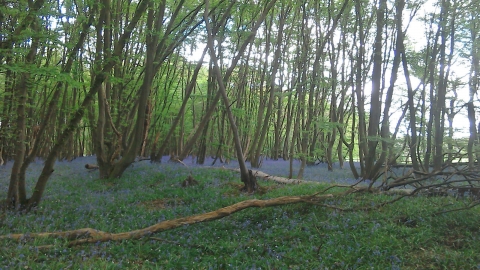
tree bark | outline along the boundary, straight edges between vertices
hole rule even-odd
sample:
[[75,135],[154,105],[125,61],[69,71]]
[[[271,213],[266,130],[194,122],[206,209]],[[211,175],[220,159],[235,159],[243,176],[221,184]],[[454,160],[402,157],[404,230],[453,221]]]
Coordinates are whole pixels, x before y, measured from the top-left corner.
[[[152,235],[152,234],[192,224],[217,220],[248,208],[256,207],[259,208],[270,207],[289,204],[302,203],[317,204],[334,197],[332,194],[320,195],[315,194],[308,196],[287,196],[264,200],[253,199],[240,202],[206,213],[164,221],[148,227],[128,232],[114,233],[104,232],[90,228],[86,228],[69,231],[49,233],[31,233],[27,235],[31,238],[39,238],[54,237],[69,240],[68,246],[75,246],[90,243],[95,243],[111,241],[117,241],[139,239]],[[0,240],[7,239],[13,239],[18,240],[26,238],[24,234],[11,234],[4,236],[0,236]]]
[[447,15],[449,11],[449,0],[441,0],[441,12],[439,24],[440,38],[441,42],[439,51],[440,55],[439,63],[440,67],[438,84],[436,88],[436,104],[434,112],[434,139],[435,149],[433,159],[433,164],[434,170],[440,170],[444,161],[443,153],[444,131],[444,124],[446,109],[445,103],[446,101],[446,93],[448,78],[446,75],[446,66],[447,62],[446,57],[446,46],[448,33],[447,28]]
[[[232,133],[233,133],[234,139],[235,148],[241,172],[241,179],[245,184],[246,190],[250,193],[255,191],[257,187],[254,177],[251,178],[251,172],[248,171],[244,160],[243,153],[237,127],[232,113],[230,109],[229,102],[222,77],[217,57],[215,54],[214,42],[214,38],[208,15],[209,1],[207,0],[205,5],[206,7],[204,16],[208,37],[207,43],[209,48],[211,60],[212,60],[214,72],[218,85],[219,91],[221,95],[226,109],[226,113],[229,119]],[[276,0],[274,0],[269,4],[273,5]]]
[[[236,56],[232,60],[230,67],[227,69],[223,78],[223,81],[228,82],[235,68],[242,57],[248,45],[255,39],[256,33],[258,29],[264,21],[266,16],[277,0],[273,0],[266,5],[266,6],[255,22],[250,32],[250,34],[241,45]],[[179,159],[182,160],[188,155],[203,129],[206,124],[210,119],[221,96],[220,90],[215,96],[210,106],[207,110],[201,121],[198,125],[194,134],[190,138],[185,145],[183,152],[179,155]],[[224,18],[230,14],[228,10],[232,7],[235,2],[231,2],[231,4],[226,12],[224,12]]]
[[365,179],[376,180],[376,173],[374,169],[375,160],[377,159],[377,147],[379,140],[379,127],[382,107],[381,96],[381,84],[383,60],[382,56],[383,40],[383,28],[385,24],[386,0],[380,0],[376,13],[376,32],[373,56],[372,85],[372,89],[370,105],[370,110],[367,136],[367,141],[365,157],[365,168],[366,172],[363,176]]
[[[30,210],[39,205],[44,191],[49,178],[52,173],[56,158],[61,149],[69,138],[69,134],[75,130],[83,116],[86,109],[93,100],[95,95],[105,80],[105,74],[109,72],[116,64],[116,60],[112,58],[105,63],[102,70],[103,72],[95,78],[95,82],[91,86],[89,91],[82,102],[81,106],[74,113],[69,121],[67,126],[63,131],[46,158],[44,166],[35,186],[34,191],[31,197],[28,201],[27,210]],[[115,46],[115,50],[113,56],[119,57],[122,52],[126,42],[149,4],[149,0],[142,0],[137,6],[135,13],[130,22],[125,29],[123,34]]]
[[185,93],[186,93],[183,99],[179,112],[173,121],[169,130],[165,137],[161,139],[163,139],[163,143],[159,148],[157,152],[152,152],[151,157],[152,162],[161,162],[161,157],[165,152],[165,150],[169,142],[171,137],[175,131],[180,120],[182,115],[183,115],[189,99],[197,82],[197,78],[200,70],[202,66],[204,57],[207,51],[207,46],[203,52],[201,57],[196,66],[191,79],[186,88]]
[[261,131],[258,139],[258,143],[252,146],[256,147],[251,160],[252,167],[256,168],[260,167],[260,157],[263,149],[267,133],[269,129],[269,125],[272,113],[275,96],[276,88],[276,76],[280,65],[281,47],[283,40],[284,24],[288,15],[290,9],[285,10],[284,4],[282,5],[279,17],[279,21],[278,32],[276,39],[274,57],[272,61],[272,65],[271,69],[270,80],[268,86],[269,90],[269,94],[267,108],[261,127]]

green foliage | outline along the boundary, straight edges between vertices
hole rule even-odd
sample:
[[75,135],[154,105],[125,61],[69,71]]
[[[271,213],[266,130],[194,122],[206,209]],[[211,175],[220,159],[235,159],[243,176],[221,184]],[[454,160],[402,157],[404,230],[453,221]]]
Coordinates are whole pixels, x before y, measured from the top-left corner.
[[245,110],[241,108],[231,108],[232,114],[236,117],[241,117],[246,115],[247,114]]
[[[449,197],[411,197],[372,211],[342,211],[320,205],[299,204],[259,209],[248,209],[216,221],[187,226],[156,234],[150,238],[130,241],[103,243],[68,248],[62,239],[23,240],[19,243],[5,240],[0,249],[0,266],[10,268],[85,268],[200,269],[218,268],[307,269],[371,269],[436,269],[443,267],[454,269],[470,269],[478,266],[480,244],[477,239],[480,217],[478,207],[471,210],[431,216],[441,207],[447,205],[449,210],[465,203]],[[152,165],[139,163],[125,173],[123,178],[114,180],[98,180],[91,174],[82,174],[76,178],[70,177],[75,168],[62,166],[57,169],[44,202],[36,212],[22,215],[8,214],[0,230],[0,234],[69,230],[88,227],[111,232],[120,232],[138,229],[166,220],[211,211],[239,201],[255,198],[265,199],[283,196],[304,195],[323,190],[326,186],[316,184],[288,186],[261,181],[264,193],[251,196],[238,192],[241,184],[237,173],[225,170],[203,168],[189,169],[179,165]],[[346,197],[329,200],[325,205],[345,208],[356,207],[371,207],[390,200],[391,196],[367,194],[354,194]],[[200,183],[196,186],[182,188],[180,183],[190,174]],[[52,249],[39,250],[36,246],[52,244]],[[343,191],[337,188],[328,192]]]
[[344,125],[343,124],[336,122],[332,122],[327,119],[323,118],[321,118],[314,122],[315,123],[319,129],[325,132],[330,132],[340,126],[340,127]]
[[366,139],[370,141],[385,142],[389,144],[392,144],[396,142],[396,140],[391,138],[384,138],[380,136],[366,136]]

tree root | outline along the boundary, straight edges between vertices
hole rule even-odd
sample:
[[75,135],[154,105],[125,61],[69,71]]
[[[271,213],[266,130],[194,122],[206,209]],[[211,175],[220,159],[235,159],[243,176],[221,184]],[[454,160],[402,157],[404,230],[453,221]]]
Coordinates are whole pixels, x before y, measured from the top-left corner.
[[[164,221],[142,229],[127,232],[115,233],[105,232],[90,228],[85,228],[76,230],[60,232],[50,232],[23,234],[12,234],[0,236],[0,240],[10,239],[21,240],[39,238],[47,238],[51,237],[69,240],[68,245],[70,247],[90,243],[139,239],[145,237],[151,236],[152,234],[176,228],[181,226],[220,219],[242,210],[253,207],[267,207],[299,203],[319,204],[321,202],[334,197],[334,194],[319,195],[316,194],[308,196],[288,196],[264,200],[253,199],[244,201],[213,211],[207,213],[199,214],[187,217]],[[40,248],[48,248],[53,246],[43,246]]]

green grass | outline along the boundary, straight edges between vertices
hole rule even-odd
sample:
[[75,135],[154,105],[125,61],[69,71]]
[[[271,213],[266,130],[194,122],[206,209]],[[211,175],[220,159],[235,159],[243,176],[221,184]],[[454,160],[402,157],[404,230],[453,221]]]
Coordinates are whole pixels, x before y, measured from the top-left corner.
[[[20,242],[4,240],[0,249],[0,269],[263,269],[477,269],[480,265],[480,212],[478,208],[432,216],[435,211],[463,206],[465,201],[447,197],[411,197],[376,210],[364,211],[341,211],[319,205],[298,204],[267,208],[251,208],[216,221],[185,226],[156,234],[140,240],[100,243],[68,248],[62,239],[25,239]],[[114,233],[138,229],[166,220],[211,211],[240,201],[254,198],[265,199],[289,195],[307,195],[324,189],[327,185],[279,185],[269,182],[259,181],[265,192],[255,195],[248,195],[238,192],[240,182],[238,173],[225,170],[198,168],[193,169],[162,164],[138,166],[129,169],[120,180],[95,180],[96,175],[83,173],[73,177],[68,168],[58,168],[48,187],[44,201],[35,213],[21,214],[8,213],[0,228],[0,234],[62,231],[88,227]],[[371,206],[393,199],[390,195],[354,194],[347,197],[328,200],[327,205],[340,207]],[[182,188],[181,183],[190,173],[199,182],[197,186]],[[37,246],[54,244],[53,248],[39,250]],[[34,176],[29,181],[34,182]]]

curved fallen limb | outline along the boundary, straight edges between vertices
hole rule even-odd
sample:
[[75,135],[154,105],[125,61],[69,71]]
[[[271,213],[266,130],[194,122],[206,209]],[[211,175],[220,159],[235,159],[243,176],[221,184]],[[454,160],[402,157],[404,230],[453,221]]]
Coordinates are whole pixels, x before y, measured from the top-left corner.
[[95,238],[104,235],[108,233],[91,228],[82,228],[82,229],[60,232],[45,232],[39,233],[17,234],[12,234],[0,236],[0,239],[9,239],[20,240],[24,239],[43,238],[53,237],[54,238],[61,238],[69,240],[72,240],[86,237]]
[[310,203],[315,204],[335,196],[332,194],[324,195],[296,196],[288,196],[264,200],[253,199],[240,202],[234,204],[211,212],[161,222],[151,226],[141,229],[127,232],[115,233],[110,233],[88,228],[62,232],[21,234],[12,234],[0,236],[0,239],[12,239],[19,240],[29,238],[43,238],[52,237],[63,238],[69,240],[68,247],[89,243],[126,240],[133,239],[139,239],[146,236],[149,236],[155,233],[172,229],[186,225],[215,220],[225,217],[242,210],[253,207],[267,207],[299,203]]

